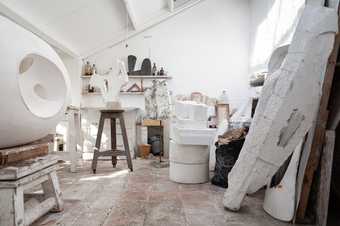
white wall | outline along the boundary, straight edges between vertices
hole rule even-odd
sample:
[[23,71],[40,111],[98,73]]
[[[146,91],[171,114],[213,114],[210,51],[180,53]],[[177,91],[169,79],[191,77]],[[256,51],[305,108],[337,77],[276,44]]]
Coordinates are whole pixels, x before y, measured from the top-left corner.
[[[163,66],[173,78],[170,82],[170,87],[174,94],[188,94],[194,91],[200,91],[207,95],[217,97],[224,88],[228,91],[232,105],[237,106],[246,101],[248,97],[249,33],[250,25],[249,8],[249,4],[248,0],[206,0],[190,9],[128,40],[129,47],[125,49],[125,42],[113,47],[88,58],[91,62],[96,64],[98,68],[104,71],[112,66],[116,58],[121,58],[125,60],[130,53],[138,57],[137,63],[137,67],[140,68],[141,61],[146,57],[151,57],[152,62],[156,62],[159,67]],[[125,100],[132,97],[122,97],[124,105]],[[152,38],[148,38],[144,36],[152,36]]]
[[303,9],[305,0],[251,0],[250,3],[251,24],[250,55],[250,73],[262,71],[266,71],[269,58],[274,49],[285,44],[289,44]]

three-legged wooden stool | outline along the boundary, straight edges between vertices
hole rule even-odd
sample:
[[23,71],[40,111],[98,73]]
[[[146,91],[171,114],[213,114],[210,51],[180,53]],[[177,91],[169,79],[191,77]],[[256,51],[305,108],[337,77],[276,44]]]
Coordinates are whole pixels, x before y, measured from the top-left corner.
[[[100,121],[99,120],[98,132],[95,146],[93,159],[92,163],[92,167],[93,173],[96,173],[97,163],[99,159],[98,158],[102,156],[112,156],[112,164],[114,168],[117,163],[117,156],[127,156],[127,163],[130,170],[133,171],[133,169],[128,141],[123,114],[124,110],[101,110]],[[105,119],[110,119],[111,133],[111,149],[104,151],[100,151],[101,141]],[[124,150],[117,150],[116,131],[116,119],[118,119],[120,124],[123,140]]]

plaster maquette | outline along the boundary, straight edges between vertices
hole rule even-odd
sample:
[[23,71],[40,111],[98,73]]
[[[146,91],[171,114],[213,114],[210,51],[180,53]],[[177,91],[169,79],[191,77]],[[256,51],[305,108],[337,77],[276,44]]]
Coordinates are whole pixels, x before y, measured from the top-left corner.
[[121,104],[119,100],[119,96],[121,88],[125,86],[128,82],[128,77],[126,69],[123,61],[117,59],[117,65],[118,71],[116,74],[115,72],[111,70],[108,75],[100,75],[96,73],[95,74],[91,76],[90,82],[91,86],[99,88],[106,105],[107,108],[121,108]]
[[334,38],[337,31],[337,12],[333,9],[315,5],[306,5],[289,48],[287,56],[279,69],[273,73],[265,83],[255,115],[248,135],[239,157],[228,177],[229,186],[225,194],[223,202],[225,207],[231,210],[238,210],[246,193],[254,193],[268,182],[279,168],[294,150],[310,128],[319,104],[321,93],[321,88],[328,58],[333,48]]
[[19,26],[6,18],[0,16],[0,30],[3,31],[0,37],[0,81],[0,88],[1,92],[0,99],[0,148],[18,145],[30,142],[41,138],[49,133],[54,133],[56,125],[64,115],[66,107],[70,100],[69,92],[70,83],[67,71],[63,63],[55,51],[45,42],[32,33]]

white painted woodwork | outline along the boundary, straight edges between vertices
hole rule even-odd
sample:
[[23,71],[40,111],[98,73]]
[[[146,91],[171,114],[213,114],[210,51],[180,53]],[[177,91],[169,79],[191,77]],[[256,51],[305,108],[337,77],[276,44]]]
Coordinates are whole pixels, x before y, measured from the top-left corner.
[[137,30],[138,28],[138,22],[136,17],[135,10],[133,7],[131,0],[123,0],[124,4],[125,4],[126,10],[129,16],[130,21],[134,29]]
[[35,34],[56,48],[69,55],[75,58],[78,54],[74,51],[72,47],[66,43],[62,42],[54,37],[49,31],[44,30],[37,26],[36,25],[36,24],[31,21],[27,20],[27,18],[17,13],[16,10],[12,9],[13,8],[8,7],[5,1],[0,2],[0,14],[1,14],[7,17],[19,25],[31,32]]
[[[160,14],[158,11],[158,15],[155,16],[151,18],[149,18],[145,20],[138,26],[138,30],[132,30],[127,33],[124,30],[113,37],[111,39],[104,42],[99,42],[91,48],[88,48],[82,52],[81,53],[82,58],[87,58],[104,50],[108,48],[111,48],[115,46],[120,44],[126,40],[131,38],[147,30],[148,29],[158,25],[163,22],[164,22],[181,13],[182,13],[198,4],[199,3],[206,0],[196,0],[184,5],[184,6],[177,9],[172,13],[170,13],[166,10],[162,9]],[[143,2],[141,1],[137,1],[141,3]]]
[[69,108],[67,112],[68,123],[67,138],[67,147],[66,145],[69,154],[69,158],[71,162],[70,169],[71,172],[76,172],[76,168],[79,157],[78,153],[82,153],[82,143],[81,122],[81,116],[80,109],[76,108]]
[[[61,196],[61,192],[58,179],[56,172],[58,168],[56,156],[50,155],[46,156],[24,161],[20,163],[0,169],[1,178],[0,181],[0,198],[1,202],[0,209],[0,221],[1,225],[12,226],[28,226],[43,215],[52,210],[59,212],[63,209],[63,202]],[[45,199],[40,202],[33,198],[24,203],[24,191],[32,188],[40,184],[42,184]],[[17,172],[23,172],[20,174]]]
[[174,0],[167,0],[168,2],[168,7],[170,12],[173,12],[174,10]]

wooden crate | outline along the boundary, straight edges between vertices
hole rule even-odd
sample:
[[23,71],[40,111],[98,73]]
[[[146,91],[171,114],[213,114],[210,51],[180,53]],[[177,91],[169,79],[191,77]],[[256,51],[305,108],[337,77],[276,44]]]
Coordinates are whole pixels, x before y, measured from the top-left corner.
[[148,119],[144,119],[143,122],[143,124],[141,125],[146,126],[162,126],[162,121],[160,120]]

